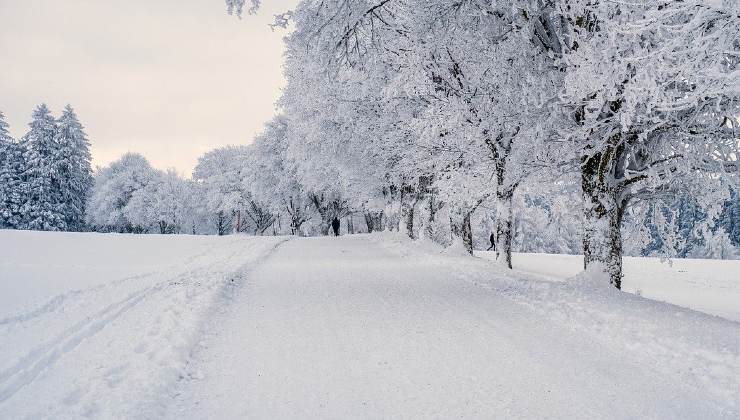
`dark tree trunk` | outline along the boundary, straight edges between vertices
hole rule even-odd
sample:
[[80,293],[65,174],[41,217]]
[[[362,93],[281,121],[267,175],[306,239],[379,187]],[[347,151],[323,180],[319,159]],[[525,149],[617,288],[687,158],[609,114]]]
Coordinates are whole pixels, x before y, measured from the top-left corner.
[[495,139],[489,139],[487,141],[493,160],[497,185],[496,196],[497,213],[496,218],[496,249],[497,261],[504,264],[507,268],[512,268],[511,254],[512,250],[513,232],[513,217],[512,212],[513,196],[518,186],[518,181],[514,182],[507,177],[506,165],[511,153],[514,141],[520,130],[517,126],[511,134],[500,133]]
[[410,239],[415,239],[414,230],[414,207],[415,207],[413,202],[409,202],[405,203],[402,203],[402,209],[401,209],[403,228],[404,232]]
[[244,231],[243,221],[242,217],[241,210],[237,210],[235,211],[234,212],[235,218],[235,222],[234,229],[236,233],[240,233]]
[[311,200],[315,207],[321,218],[320,231],[323,236],[328,236],[331,228],[331,222],[334,217],[330,212],[322,194],[321,196],[314,194],[311,195]]
[[464,247],[469,254],[473,255],[473,238],[472,231],[471,218],[472,212],[467,212],[463,218],[461,229],[461,233]]
[[303,220],[294,218],[291,218],[291,234],[300,236],[301,234],[300,228],[303,223]]
[[584,207],[584,231],[583,238],[584,268],[587,269],[599,263],[608,275],[610,283],[619,290],[623,274],[622,263],[622,257],[623,249],[621,231],[622,216],[627,203],[616,181],[622,154],[621,147],[608,148],[604,153],[595,153],[582,158],[581,172],[582,178],[582,191]]
[[374,222],[372,218],[372,214],[369,212],[364,212],[364,217],[366,224],[368,232],[369,233],[373,233],[375,229]]
[[383,211],[369,211],[364,213],[364,217],[367,225],[368,233],[370,233],[383,230]]
[[451,232],[454,237],[460,238],[465,249],[469,254],[473,255],[473,242],[471,218],[474,209],[459,209],[453,211],[450,216]]
[[226,234],[227,228],[226,217],[223,211],[219,211],[217,214],[216,218],[217,230],[218,236],[222,236]]
[[497,193],[498,208],[497,209],[495,245],[497,260],[508,268],[512,269],[512,253],[513,231],[513,191],[505,191]]
[[428,210],[428,214],[426,226],[424,227],[427,238],[432,238],[434,234],[434,224],[438,212],[444,205],[444,203],[438,201],[435,194],[429,194],[428,201],[427,200],[428,205],[427,210]]
[[291,197],[286,204],[286,208],[287,212],[290,217],[290,227],[292,235],[301,235],[300,227],[308,219],[307,215],[302,206],[296,204],[292,197]]

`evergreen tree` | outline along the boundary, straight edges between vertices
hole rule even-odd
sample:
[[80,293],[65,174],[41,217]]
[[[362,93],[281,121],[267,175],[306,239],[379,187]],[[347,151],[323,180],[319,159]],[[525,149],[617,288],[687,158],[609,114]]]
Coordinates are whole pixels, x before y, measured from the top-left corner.
[[21,176],[23,169],[23,155],[21,146],[11,138],[7,129],[9,125],[5,122],[4,115],[0,111],[0,228],[18,228],[21,223],[21,209],[23,193],[22,189]]
[[59,176],[61,197],[64,205],[64,220],[68,230],[79,231],[85,228],[85,213],[87,201],[93,184],[91,164],[90,145],[82,126],[71,106],[67,105],[57,123],[57,130],[55,139],[58,149],[58,155],[55,160],[56,172]]
[[40,104],[32,115],[32,121],[29,125],[31,129],[21,141],[24,146],[25,170],[22,177],[27,191],[21,210],[24,219],[22,228],[34,230],[66,230],[64,203],[62,197],[58,158],[60,154],[59,144],[55,140],[57,125],[46,104]]
[[720,216],[720,225],[729,236],[730,240],[735,246],[740,247],[740,194],[735,190],[731,190],[730,199],[725,202],[722,213]]

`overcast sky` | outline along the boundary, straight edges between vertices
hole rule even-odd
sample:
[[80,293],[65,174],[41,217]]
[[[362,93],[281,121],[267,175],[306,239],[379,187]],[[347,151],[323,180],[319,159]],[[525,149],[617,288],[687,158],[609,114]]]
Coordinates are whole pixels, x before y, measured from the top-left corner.
[[91,141],[94,165],[105,165],[129,150],[141,153],[160,169],[173,167],[189,177],[199,155],[220,145],[249,143],[265,122],[273,116],[283,82],[281,71],[284,30],[271,31],[268,26],[273,14],[292,8],[298,0],[270,0],[258,16],[246,16],[241,20],[227,15],[223,0],[0,0],[0,108],[5,114],[14,136],[19,137],[26,132],[31,113],[39,103],[46,102],[57,116],[67,102],[74,107]]

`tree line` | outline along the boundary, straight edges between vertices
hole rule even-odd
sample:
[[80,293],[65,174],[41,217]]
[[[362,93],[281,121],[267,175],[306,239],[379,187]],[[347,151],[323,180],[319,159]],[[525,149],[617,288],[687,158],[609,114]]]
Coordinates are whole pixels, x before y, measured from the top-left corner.
[[[97,171],[86,217],[89,227],[103,231],[181,233],[327,234],[332,219],[344,218],[346,231],[398,230],[414,239],[425,238],[469,251],[486,245],[491,231],[499,262],[511,268],[511,250],[583,253],[586,268],[606,271],[613,286],[621,287],[623,254],[733,257],[739,240],[738,167],[740,96],[740,15],[730,1],[696,1],[631,3],[594,0],[517,0],[504,2],[489,0],[301,0],[293,11],[277,16],[275,26],[288,26],[284,71],[287,83],[278,104],[280,112],[250,145],[217,149],[202,156],[190,181],[152,168],[142,156],[131,154]],[[240,14],[246,3],[242,0],[226,0],[231,12]],[[250,2],[250,11],[257,11],[260,2]]]
[[71,106],[66,106],[59,118],[54,118],[46,105],[41,103],[33,112],[29,131],[17,141],[10,136],[4,115],[0,112],[0,228],[58,231],[80,231],[86,229],[85,217],[87,200],[93,183],[89,142],[77,117]]

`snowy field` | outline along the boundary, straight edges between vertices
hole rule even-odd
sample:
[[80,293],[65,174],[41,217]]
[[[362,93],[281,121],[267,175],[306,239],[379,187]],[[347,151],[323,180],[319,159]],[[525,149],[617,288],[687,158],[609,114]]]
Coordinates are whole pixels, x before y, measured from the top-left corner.
[[[623,290],[655,300],[666,302],[740,322],[740,260],[721,260],[675,259],[666,262],[657,258],[624,257],[624,271]],[[542,280],[562,281],[573,277],[583,270],[583,256],[569,255],[535,254],[513,254],[513,265],[516,270]],[[495,252],[476,252],[478,256],[491,260],[495,259]]]
[[207,237],[152,235],[75,234],[0,230],[0,248],[4,257],[0,264],[0,418],[136,418],[149,411],[147,404],[160,404],[158,396],[180,378],[191,349],[202,334],[201,323],[227,299],[232,285],[283,240],[279,238]]
[[[740,323],[599,286],[586,276],[560,282],[577,270],[575,257],[518,255],[515,263],[535,274],[505,271],[483,258],[473,258],[390,234],[319,238],[143,236],[0,231],[0,248],[5,257],[0,263],[0,418],[324,418],[553,418],[582,419],[605,418],[738,418],[740,414]],[[696,261],[672,267],[690,280],[677,280],[683,292],[672,295],[667,283],[676,276],[658,262],[628,261],[626,288],[640,288],[643,295],[731,318],[738,312],[701,293],[736,294],[736,265]],[[647,280],[634,280],[641,265]],[[713,285],[730,286],[717,293]]]

